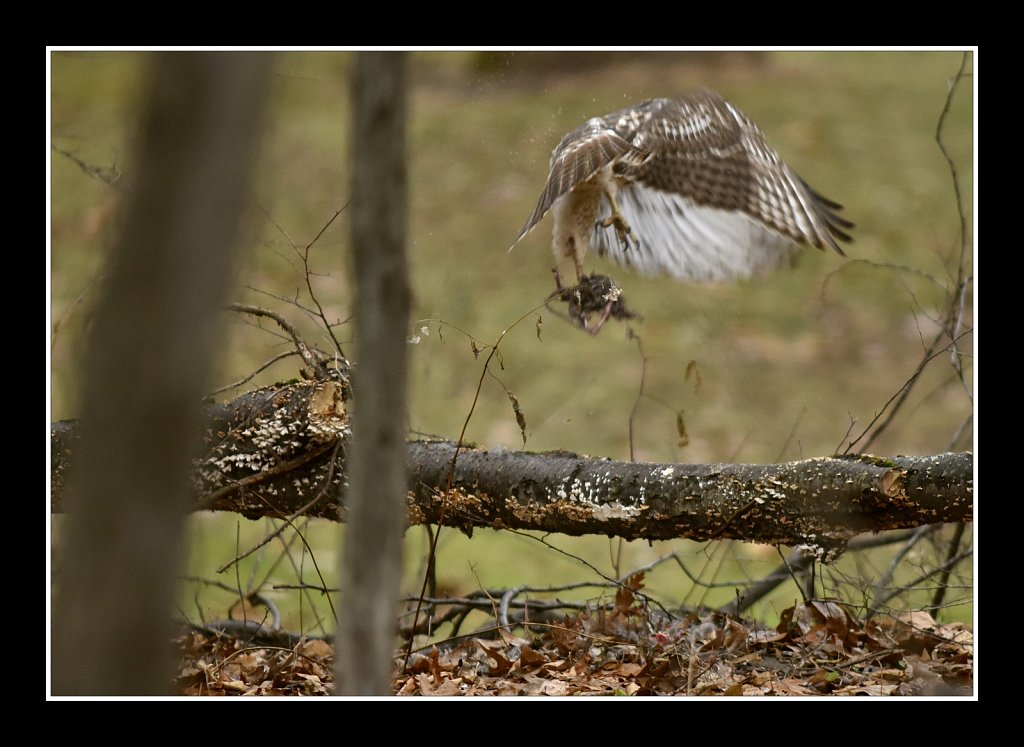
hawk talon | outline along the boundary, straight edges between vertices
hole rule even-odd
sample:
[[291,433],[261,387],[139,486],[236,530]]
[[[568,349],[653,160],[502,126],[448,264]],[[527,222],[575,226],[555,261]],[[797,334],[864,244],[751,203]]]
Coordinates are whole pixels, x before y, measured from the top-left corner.
[[632,248],[639,248],[639,241],[633,236],[632,228],[622,215],[616,211],[606,218],[597,222],[596,227],[605,229],[613,226],[620,245],[624,251],[630,251],[632,241]]

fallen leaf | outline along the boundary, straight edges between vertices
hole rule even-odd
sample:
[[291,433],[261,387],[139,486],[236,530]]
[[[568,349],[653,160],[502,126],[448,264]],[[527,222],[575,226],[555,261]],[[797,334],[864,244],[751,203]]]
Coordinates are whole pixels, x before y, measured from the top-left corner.
[[522,664],[530,666],[539,666],[550,662],[549,657],[542,653],[537,652],[530,646],[523,646],[520,650],[520,659]]
[[314,639],[301,642],[296,646],[295,651],[304,656],[317,659],[323,659],[332,658],[334,655],[333,647],[326,641],[319,639]]
[[899,686],[897,683],[880,683],[868,683],[844,687],[833,691],[833,695],[857,695],[886,696],[894,694]]
[[433,691],[432,695],[437,696],[454,696],[463,694],[462,687],[463,682],[461,678],[450,678],[445,680]]
[[422,673],[415,676],[421,694],[426,695],[432,695],[435,689],[430,674]]

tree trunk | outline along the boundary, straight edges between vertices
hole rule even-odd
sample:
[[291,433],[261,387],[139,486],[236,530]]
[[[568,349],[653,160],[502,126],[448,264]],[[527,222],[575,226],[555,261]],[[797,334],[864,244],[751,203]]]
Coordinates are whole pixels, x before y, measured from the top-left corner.
[[189,509],[189,476],[204,418],[199,401],[208,378],[218,318],[234,259],[233,244],[259,124],[269,61],[265,55],[167,53],[154,56],[148,103],[144,110],[137,173],[122,232],[112,252],[84,366],[83,417],[88,426],[74,455],[75,470],[70,491],[56,478],[71,510],[64,542],[57,549],[53,615],[52,686],[54,694],[101,695],[169,693],[173,601],[184,515]]
[[405,114],[406,104],[406,53],[368,52],[356,56],[353,85],[353,134],[352,235],[356,288],[355,334],[359,355],[353,385],[358,394],[353,420],[353,442],[349,451],[348,522],[341,568],[342,587],[337,658],[337,677],[341,692],[353,695],[391,695],[397,607],[402,567],[402,536],[405,524],[406,460],[404,436],[406,428],[406,354],[410,301],[405,246],[406,204]]

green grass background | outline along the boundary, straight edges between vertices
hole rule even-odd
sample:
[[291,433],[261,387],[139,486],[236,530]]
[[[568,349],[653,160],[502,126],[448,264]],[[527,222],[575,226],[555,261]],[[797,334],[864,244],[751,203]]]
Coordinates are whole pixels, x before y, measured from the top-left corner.
[[[426,53],[413,54],[408,147],[410,206],[408,245],[414,293],[409,396],[410,432],[456,438],[470,410],[482,366],[470,346],[493,343],[505,329],[500,361],[485,382],[465,438],[482,445],[524,448],[505,387],[517,396],[526,419],[528,450],[564,449],[619,459],[630,459],[630,415],[635,411],[631,452],[636,460],[666,462],[772,462],[834,453],[851,427],[858,434],[913,372],[934,329],[959,252],[959,225],[949,170],[935,142],[936,123],[962,55],[955,52],[851,52],[522,54]],[[550,217],[511,252],[506,252],[543,187],[550,152],[563,134],[587,119],[650,97],[675,95],[697,87],[714,87],[759,123],[780,153],[816,190],[846,206],[845,214],[857,224],[846,258],[809,249],[795,268],[754,282],[708,287],[640,277],[593,257],[588,267],[613,274],[644,321],[631,324],[646,352],[645,397],[638,398],[644,359],[619,322],[591,338],[539,307],[551,289]],[[288,313],[324,348],[328,341],[285,300],[306,297],[296,246],[305,246],[349,199],[349,69],[352,57],[344,52],[277,54],[269,111],[243,236],[234,301],[257,303]],[[70,159],[51,152],[51,419],[74,417],[79,410],[77,373],[107,246],[113,241],[123,191],[92,178]],[[145,53],[63,52],[52,54],[51,134],[54,145],[93,165],[118,169],[121,187],[132,184],[134,124],[147,69]],[[483,587],[595,580],[594,571],[524,535],[478,530],[471,539],[447,530],[441,538],[438,574],[442,590],[456,594]],[[945,356],[931,363],[891,430],[872,447],[877,454],[921,454],[972,448],[971,427],[954,437],[973,407]],[[318,582],[302,544],[272,545],[243,564],[237,577],[212,571],[265,532],[268,525],[223,514],[192,518],[190,573],[245,587],[269,574],[274,583]],[[774,549],[733,543],[707,546],[684,541],[648,543],[553,536],[547,540],[614,575],[675,550],[707,581],[760,576],[779,561]],[[347,214],[343,212],[312,249],[316,290],[332,318],[347,319],[352,305]],[[224,316],[224,343],[212,389],[240,378],[283,348],[277,339],[242,318]],[[967,78],[953,103],[944,137],[956,165],[971,227],[973,196],[973,79]],[[672,564],[649,576],[650,588],[664,603],[722,603],[735,593],[727,587],[703,592]],[[339,528],[328,522],[312,522],[307,537],[327,584],[335,584]],[[311,620],[328,615],[323,599],[276,591],[288,627],[311,629]],[[222,617],[231,594],[187,585],[180,604],[190,616]],[[885,550],[834,569],[845,579],[872,579],[888,562]],[[424,544],[422,528],[408,532],[408,590],[418,590]],[[949,618],[971,620],[970,568],[956,582]],[[798,595],[789,584],[755,611],[769,621]],[[246,386],[295,377],[296,365],[280,363]],[[930,559],[924,551],[908,559],[905,577],[913,577]],[[338,331],[356,361],[358,344],[347,325]],[[680,412],[690,441],[681,446],[676,413]],[[692,361],[700,378],[685,375]]]

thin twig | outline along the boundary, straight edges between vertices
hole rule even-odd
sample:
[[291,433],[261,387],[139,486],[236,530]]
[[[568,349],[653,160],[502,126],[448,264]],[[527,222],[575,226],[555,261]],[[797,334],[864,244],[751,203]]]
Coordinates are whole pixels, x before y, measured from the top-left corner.
[[[788,571],[794,583],[797,587],[801,595],[803,603],[808,603],[808,597],[804,589],[797,578],[795,573],[788,560],[783,554],[780,548],[776,544],[775,549]],[[813,562],[813,556],[808,552],[801,550],[793,551],[807,556],[807,567]]]
[[966,311],[967,287],[971,280],[967,273],[967,222],[956,165],[946,147],[942,137],[944,128],[958,84],[964,76],[969,55],[966,51],[962,57],[960,67],[950,84],[945,103],[936,127],[935,139],[941,152],[949,167],[952,182],[959,221],[959,256],[956,279],[949,307],[950,322],[948,328],[950,338],[954,340],[951,358],[951,365],[957,373],[961,384],[973,404],[973,393],[965,380],[963,364],[956,348],[955,342],[960,332]]
[[122,175],[122,173],[115,164],[103,167],[95,166],[87,163],[70,152],[55,145],[51,144],[51,149],[59,154],[64,156],[74,163],[85,173],[89,176],[108,185],[120,190],[125,190],[124,186],[118,183]]
[[296,244],[282,226],[260,205],[260,209],[268,220],[285,239],[301,260],[303,264],[303,270],[302,275],[310,298],[316,307],[316,311],[308,309],[296,301],[290,301],[321,323],[333,343],[334,350],[344,358],[344,351],[334,334],[333,327],[338,326],[328,321],[326,314],[312,285],[311,278],[316,274],[311,270],[309,260],[310,250],[314,245],[347,207],[351,203],[350,199],[330,217],[313,239],[300,250]]
[[944,601],[947,586],[952,569],[948,564],[951,559],[958,553],[959,547],[965,531],[965,522],[959,522],[956,526],[946,557],[946,562],[947,566],[940,575],[938,586],[933,596],[932,603],[929,609],[934,616],[935,612],[941,607]]
[[[324,479],[322,487],[312,499],[289,516],[281,516],[285,523],[275,531],[266,536],[258,543],[244,553],[235,557],[216,571],[221,573],[251,554],[268,543],[290,526],[295,519],[300,517],[319,502],[327,493],[331,486],[338,453],[343,440],[339,439],[333,445],[333,451],[329,463],[328,472]],[[264,498],[255,491],[252,493],[266,502]],[[328,445],[321,453],[332,446]]]
[[[276,508],[273,504],[257,491],[251,491],[253,496],[260,500],[272,510],[279,514],[285,523],[270,535],[270,539],[277,537],[283,532],[285,528],[290,527],[295,533],[308,551],[316,573],[320,580],[322,585],[327,586],[322,573],[319,568],[314,551],[306,539],[304,534],[299,528],[295,526],[292,520],[296,516],[288,517],[284,517]],[[331,608],[333,616],[337,617],[331,598],[328,594],[327,599],[328,603]],[[261,543],[258,547],[264,546],[270,540],[268,539]],[[308,504],[304,509],[306,510],[313,504]],[[238,557],[233,562],[237,564]]]
[[[950,169],[959,221],[959,259],[956,276],[947,306],[941,331],[937,334],[925,351],[922,360],[913,374],[885,404],[859,436],[848,444],[844,453],[848,453],[874,428],[861,448],[864,452],[887,429],[906,400],[926,365],[937,356],[947,351],[951,353],[953,366],[965,390],[971,395],[964,376],[962,363],[957,343],[972,330],[963,328],[967,286],[970,281],[966,266],[967,258],[966,219],[956,166],[942,139],[943,132],[958,84],[964,76],[969,54],[964,52],[959,69],[950,84],[946,99],[936,125],[935,140]],[[940,343],[947,338],[950,342],[940,348]],[[885,420],[880,420],[885,413]]]
[[914,275],[926,280],[940,290],[946,290],[946,285],[933,275],[916,267],[888,262],[884,262],[863,258],[852,258],[846,260],[837,268],[829,272],[825,277],[822,284],[821,296],[824,296],[828,285],[832,279],[845,271],[858,265],[865,265],[872,268],[886,269]]
[[245,644],[239,649],[223,659],[219,663],[215,663],[216,672],[218,677],[222,668],[234,657],[249,651],[256,650],[273,650],[286,652],[321,666],[323,662],[314,658],[285,647],[269,645],[253,645]]
[[[594,601],[570,601],[558,599],[550,600],[529,599],[518,601],[511,597],[507,605],[509,609],[533,609],[542,611],[562,609],[572,609],[577,610],[594,609]],[[493,609],[493,599],[485,597],[425,597],[423,603],[438,607],[465,608],[471,610]],[[518,587],[504,591],[501,597],[513,591],[512,597],[517,592],[522,594],[526,587]],[[410,596],[403,599],[403,601],[416,602],[420,597]],[[606,607],[611,610],[614,606],[610,603]],[[273,588],[290,588],[284,586],[280,587]]]
[[[729,582],[718,582],[714,584],[698,581],[681,562],[679,564],[685,574],[695,583],[715,587],[736,587],[739,595],[739,588],[750,586],[745,593],[719,610],[731,614],[740,614],[773,591],[783,582],[792,578],[791,571],[801,572],[810,564],[811,556],[795,549],[790,555],[786,563],[779,565],[764,577],[755,582],[748,580]],[[914,534],[916,530],[903,530],[899,531],[854,538],[847,544],[847,552],[853,552],[893,544],[906,540]]]
[[278,361],[298,354],[297,351],[290,350],[278,354],[262,364],[245,377],[237,381],[219,388],[208,394],[207,397],[212,398],[219,394],[238,388],[247,383],[260,373]]
[[806,404],[801,410],[795,419],[787,436],[783,444],[777,454],[774,461],[778,462],[782,460],[784,455],[796,433],[802,419],[807,410]]
[[336,212],[313,239],[306,245],[301,253],[304,269],[304,277],[309,295],[317,309],[317,313],[338,354],[344,356],[344,352],[339,341],[334,334],[333,326],[328,320],[325,312],[313,288],[311,280],[312,274],[309,267],[309,251],[343,211],[347,208],[351,201],[351,199],[340,208]]
[[[240,566],[236,564],[235,567],[235,575],[239,601],[244,601],[240,580]],[[240,539],[240,522],[236,520],[236,555],[238,551]],[[247,617],[244,602],[242,606],[243,616],[243,624],[247,624]]]
[[[435,646],[440,650],[449,650],[460,644],[490,632],[499,636],[504,630],[500,625],[488,624],[462,636],[452,637],[431,643],[412,651],[417,654],[431,651]],[[566,627],[565,625],[543,621],[530,621],[529,625],[535,627],[563,631],[599,644],[607,645],[616,643],[615,639],[600,635]],[[517,624],[526,624],[526,621],[517,621]]]
[[639,335],[631,332],[631,336],[636,342],[637,348],[641,356],[641,368],[639,388],[631,409],[628,424],[629,450],[629,461],[635,461],[635,447],[634,428],[640,402],[645,392],[648,360],[644,350],[642,339]]
[[[456,634],[456,625],[461,625],[462,620],[473,610],[453,605],[447,612],[439,616],[430,615],[417,625],[416,630],[403,626],[399,626],[399,633],[405,639],[419,635],[432,635],[434,629],[446,623],[452,623],[453,635]],[[430,611],[433,612],[433,606]]]
[[253,587],[258,590],[263,588],[269,583],[271,578],[276,572],[283,559],[289,556],[289,551],[297,536],[294,536],[286,541],[283,537],[279,538],[282,545],[282,552],[278,555],[264,574],[261,580]]
[[879,600],[890,583],[899,565],[906,556],[921,540],[933,533],[937,529],[937,525],[925,525],[915,529],[903,546],[891,560],[885,572],[875,585],[873,596],[875,601],[873,606],[880,606]]
[[891,648],[889,649],[883,649],[865,654],[856,658],[844,661],[838,664],[828,665],[825,667],[831,670],[843,670],[859,664],[895,654],[904,654],[903,650],[898,648]]
[[[481,371],[470,408],[465,418],[454,450],[449,468],[444,496],[449,495],[453,484],[457,460],[464,444],[465,435],[479,400],[484,380],[488,373],[491,362],[497,355],[500,359],[499,348],[506,335],[526,319],[538,311],[541,306],[537,306],[520,317],[507,328],[502,331],[490,349]],[[428,569],[435,567],[433,560],[436,555],[437,544],[439,540],[448,503],[443,501],[437,522],[438,527],[431,542],[429,553]],[[410,638],[402,666],[403,671],[408,670],[408,660],[411,655],[413,639]],[[429,573],[424,576],[420,597],[425,596],[430,579]],[[417,604],[412,628],[415,628],[418,620],[420,603]]]
[[317,591],[324,594],[331,593],[337,593],[341,589],[337,587],[329,587],[304,582],[296,584],[274,584],[271,588],[275,590],[298,590]]
[[328,378],[328,371],[314,351],[304,340],[293,325],[282,315],[272,310],[247,304],[234,303],[226,307],[230,310],[255,316],[270,318],[289,334],[299,354],[302,358],[310,373],[318,378]]
[[[889,426],[909,395],[924,369],[930,362],[945,352],[952,349],[958,340],[973,331],[969,329],[964,331],[948,345],[944,345],[941,349],[936,350],[940,341],[946,336],[944,331],[937,334],[929,348],[925,353],[914,372],[890,398],[876,414],[857,438],[849,442],[843,453],[848,454],[871,430],[875,423],[879,424],[867,439],[862,447],[861,452],[869,448],[872,444]],[[886,418],[880,422],[884,414]]]
[[[642,569],[630,573],[622,579],[616,579],[606,575],[595,566],[583,558],[573,554],[548,542],[544,537],[538,537],[516,530],[505,528],[511,533],[537,541],[549,548],[586,566],[599,576],[609,582],[610,586],[627,590],[646,603],[655,606],[670,619],[677,619],[672,613],[659,602],[648,595],[627,585],[626,581],[633,575]],[[655,564],[663,562],[660,558]]]
[[892,590],[885,596],[875,602],[879,607],[886,604],[893,598],[912,589],[920,583],[937,574],[941,574],[944,570],[953,568],[960,562],[973,555],[973,549],[968,549],[949,559],[941,565],[919,576],[901,587]]
[[950,112],[953,100],[958,84],[965,75],[965,71],[970,52],[963,52],[960,67],[950,83],[945,102],[936,126],[935,139],[949,167],[953,183],[960,226],[959,241],[961,258],[957,283],[958,288],[963,283],[966,249],[966,219],[956,166],[943,141],[942,135],[946,120]]
[[99,273],[90,278],[74,301],[67,308],[62,316],[53,323],[51,334],[51,341],[50,348],[52,357],[57,343],[59,332],[66,323],[73,313],[79,306],[98,281],[104,277],[102,273]]

